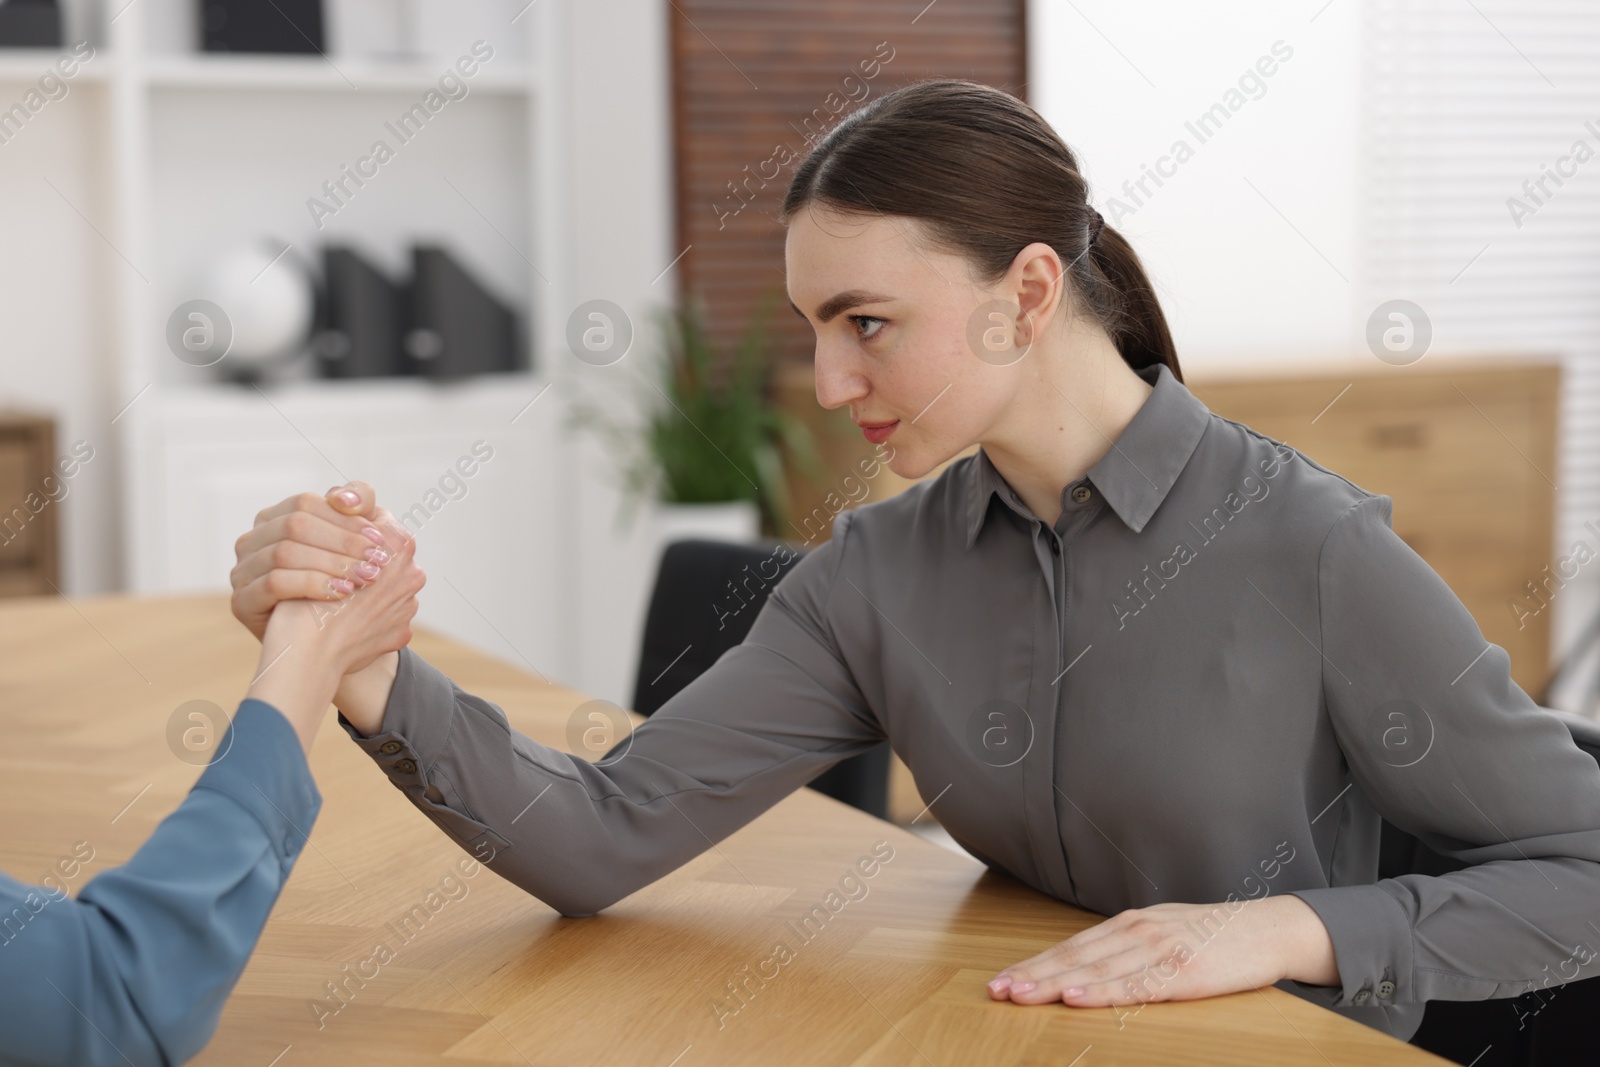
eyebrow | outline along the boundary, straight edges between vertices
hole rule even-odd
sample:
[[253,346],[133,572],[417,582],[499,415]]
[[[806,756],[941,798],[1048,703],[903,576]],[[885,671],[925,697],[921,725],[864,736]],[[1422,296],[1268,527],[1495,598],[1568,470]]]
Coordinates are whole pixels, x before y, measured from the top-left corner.
[[[859,305],[889,301],[890,297],[858,290],[851,290],[840,293],[821,304],[817,311],[817,317],[822,323],[826,324],[843,311]],[[789,304],[796,314],[805,319],[804,312],[790,299]]]

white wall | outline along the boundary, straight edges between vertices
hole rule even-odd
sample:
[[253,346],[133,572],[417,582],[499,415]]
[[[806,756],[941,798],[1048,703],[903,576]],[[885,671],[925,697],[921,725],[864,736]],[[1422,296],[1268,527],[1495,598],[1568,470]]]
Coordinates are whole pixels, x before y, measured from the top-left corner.
[[[117,409],[110,394],[108,337],[102,313],[110,298],[109,271],[127,269],[95,229],[106,230],[110,207],[98,174],[107,164],[100,95],[105,89],[82,74],[67,83],[67,96],[46,104],[0,151],[0,408],[18,406],[43,411],[57,419],[57,452],[64,455],[79,438],[93,445],[96,457],[75,477],[59,506],[63,591],[70,596],[110,590],[120,582],[114,434],[110,421]],[[0,77],[0,109],[10,109],[49,67],[44,57],[16,61],[15,73]]]
[[[1295,361],[1353,357],[1365,351],[1364,324],[1373,306],[1390,295],[1374,267],[1387,249],[1367,218],[1375,209],[1367,139],[1372,87],[1363,78],[1363,34],[1397,32],[1362,20],[1365,4],[1320,0],[1196,4],[1175,0],[1146,0],[1136,5],[1100,0],[1031,3],[1028,98],[1077,153],[1097,207],[1132,240],[1159,290],[1185,369],[1241,365],[1272,367]],[[1496,323],[1436,321],[1437,336],[1454,340],[1457,347],[1498,348],[1516,354],[1555,347],[1545,336],[1530,338],[1515,309],[1488,301],[1481,310]],[[1185,125],[1214,104],[1279,39],[1294,52],[1265,82],[1265,93],[1245,101],[1216,134],[1202,143]],[[1182,137],[1195,152],[1142,206],[1116,223],[1112,197],[1132,203],[1122,190]],[[1568,647],[1600,603],[1600,582],[1590,575],[1555,603],[1552,639],[1556,653]],[[1467,11],[1465,20],[1484,36],[1482,47],[1499,49],[1496,30]],[[1584,515],[1566,516],[1574,532],[1559,541],[1564,555]],[[1502,60],[1535,83],[1509,48]],[[1505,80],[1507,98],[1526,108],[1512,80]],[[1576,428],[1566,425],[1562,447],[1571,455]],[[1562,247],[1570,257],[1583,250],[1576,238]],[[1564,147],[1570,122],[1549,143]],[[1474,45],[1464,37],[1447,46],[1464,51]],[[1533,174],[1539,157],[1517,165]],[[1501,202],[1491,199],[1482,206],[1498,214]],[[1539,24],[1539,12],[1520,13]]]
[[[1149,269],[1169,317],[1183,365],[1258,363],[1347,354],[1360,346],[1365,315],[1358,311],[1359,46],[1357,4],[1255,0],[1225,5],[1149,0],[1134,5],[1101,0],[1043,1],[1030,4],[1029,100],[1068,142],[1091,186],[1091,202],[1132,241]],[[1292,53],[1223,125],[1204,143],[1184,127],[1213,105],[1280,40]],[[1124,182],[1135,181],[1181,138],[1195,151],[1162,185],[1140,205],[1122,191]],[[1114,196],[1135,209],[1118,220]]]
[[[622,361],[610,367],[590,367],[572,359],[557,387],[572,397],[579,390],[597,400],[623,397],[627,375],[648,373],[656,346],[651,311],[674,300],[676,272],[662,273],[682,249],[673,248],[673,191],[667,6],[651,0],[612,0],[604,4],[574,3],[569,7],[573,112],[570,137],[572,296],[575,304],[600,297],[626,309],[635,326],[634,346]],[[630,705],[643,617],[654,576],[656,550],[648,513],[641,514],[630,532],[617,529],[619,499],[606,455],[588,437],[579,448],[571,508],[577,552],[570,614],[579,634],[578,668],[569,682],[596,697]]]

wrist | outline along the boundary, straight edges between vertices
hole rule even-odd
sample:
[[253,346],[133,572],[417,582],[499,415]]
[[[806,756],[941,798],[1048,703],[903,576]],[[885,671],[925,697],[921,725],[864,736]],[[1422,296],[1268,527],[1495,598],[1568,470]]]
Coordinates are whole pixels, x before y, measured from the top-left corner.
[[334,703],[349,722],[362,736],[371,736],[382,731],[388,702],[398,672],[399,652],[390,652],[380,656],[365,668],[343,676],[333,697]]
[[292,724],[307,752],[339,685],[340,669],[326,650],[309,633],[299,632],[293,627],[276,627],[270,624],[264,635],[261,655],[245,696],[273,705]]
[[1340,978],[1331,937],[1317,912],[1300,897],[1290,894],[1274,897],[1279,913],[1277,942],[1281,947],[1281,977],[1308,985],[1323,986],[1339,986]]

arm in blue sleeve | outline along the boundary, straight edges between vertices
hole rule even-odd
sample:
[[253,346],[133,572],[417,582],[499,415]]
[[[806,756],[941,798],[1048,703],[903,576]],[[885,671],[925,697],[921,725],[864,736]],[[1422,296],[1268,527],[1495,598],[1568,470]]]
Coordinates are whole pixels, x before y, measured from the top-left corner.
[[219,752],[188,796],[126,864],[100,873],[75,898],[0,876],[0,1060],[8,1064],[177,1064],[194,1056],[212,1036],[225,1001],[241,973],[320,808],[321,800],[292,726],[273,706],[248,698],[242,702]]

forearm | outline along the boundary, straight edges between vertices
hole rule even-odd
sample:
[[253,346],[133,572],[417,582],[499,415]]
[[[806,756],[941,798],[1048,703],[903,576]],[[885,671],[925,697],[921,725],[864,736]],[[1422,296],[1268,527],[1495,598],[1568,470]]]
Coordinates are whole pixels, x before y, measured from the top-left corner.
[[[1439,876],[1405,875],[1376,883],[1297,891],[1319,914],[1330,933],[1340,960],[1340,983],[1348,1003],[1364,988],[1373,996],[1384,979],[1393,983],[1392,1003],[1507,998],[1596,974],[1595,900],[1600,898],[1600,862],[1570,857],[1519,858],[1515,850],[1536,847],[1526,840],[1477,850],[1490,854],[1478,865]],[[1600,831],[1583,834],[1591,852]]]
[[345,712],[346,728],[412,803],[471,855],[566,916],[588,915],[651,879],[632,869],[676,835],[663,830],[651,842],[634,840],[643,827],[633,804],[600,801],[619,792],[603,770],[511,731],[499,707],[458,690],[448,679],[409,652],[410,666],[400,666],[404,653],[395,657],[394,671],[356,681],[357,700],[365,704],[382,688],[389,707],[368,718],[371,706],[354,706],[359,720]]
[[[566,915],[589,915],[680,866],[738,829],[841,759],[865,750],[880,739],[870,725],[836,704],[812,680],[785,672],[789,661],[748,643],[734,650],[627,738],[598,764],[546,747],[511,729],[498,706],[463,691],[410,650],[402,654],[382,731],[368,738],[352,733],[407,798],[478,860]],[[750,699],[758,689],[791,696],[782,703]]]
[[300,627],[276,629],[269,626],[256,671],[246,695],[276,708],[293,727],[304,751],[308,752],[340,682],[341,673],[315,632]]

